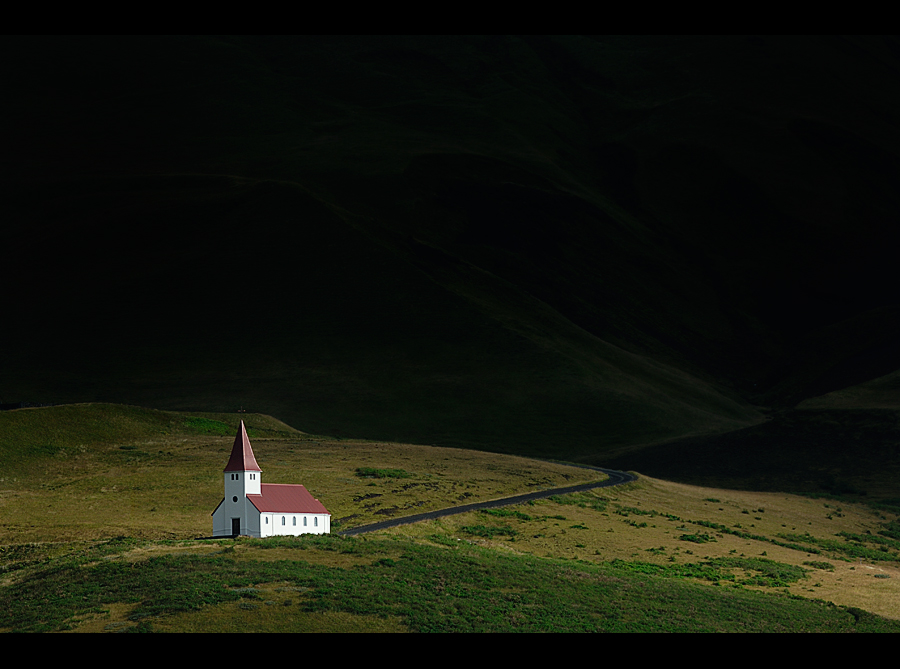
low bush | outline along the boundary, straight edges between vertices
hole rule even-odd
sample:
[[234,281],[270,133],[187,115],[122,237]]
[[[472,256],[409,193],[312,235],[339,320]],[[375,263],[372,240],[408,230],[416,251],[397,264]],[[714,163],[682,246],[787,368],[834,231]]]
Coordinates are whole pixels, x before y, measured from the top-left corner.
[[361,467],[356,469],[356,476],[363,478],[374,478],[378,479],[389,478],[411,478],[411,474],[402,469],[381,469],[369,467]]
[[718,541],[710,535],[706,534],[683,534],[678,538],[683,541],[687,541],[700,544],[705,543],[714,542]]
[[492,538],[499,535],[502,536],[515,536],[518,532],[508,526],[495,527],[480,525],[476,525],[472,526],[464,526],[460,528],[461,531],[471,535],[488,538]]

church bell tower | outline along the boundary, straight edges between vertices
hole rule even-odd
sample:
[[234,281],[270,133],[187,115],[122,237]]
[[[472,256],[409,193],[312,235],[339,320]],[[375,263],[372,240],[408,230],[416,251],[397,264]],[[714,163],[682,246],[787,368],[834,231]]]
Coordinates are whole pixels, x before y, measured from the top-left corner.
[[224,471],[225,515],[230,519],[232,535],[251,534],[251,529],[248,522],[251,503],[246,495],[261,495],[261,472],[253,453],[243,420],[241,420],[239,429],[235,439],[229,461]]

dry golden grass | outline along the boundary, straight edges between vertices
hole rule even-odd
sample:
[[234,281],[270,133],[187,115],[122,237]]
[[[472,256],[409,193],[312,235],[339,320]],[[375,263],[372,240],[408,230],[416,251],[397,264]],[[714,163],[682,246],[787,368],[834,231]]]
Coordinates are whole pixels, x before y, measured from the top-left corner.
[[375,616],[358,616],[341,612],[309,613],[299,611],[296,605],[302,593],[287,583],[259,584],[261,600],[252,602],[230,602],[205,609],[202,615],[187,613],[167,616],[154,622],[154,630],[160,632],[187,632],[208,633],[247,632],[332,633],[401,633],[409,631],[400,619]]
[[91,613],[76,617],[71,622],[72,629],[67,631],[81,633],[122,632],[134,626],[134,622],[129,620],[128,616],[137,604],[114,603],[106,605],[106,613]]
[[[292,632],[325,633],[375,632],[394,633],[408,631],[399,619],[373,616],[356,616],[340,612],[318,613],[301,612],[296,605],[303,592],[288,583],[268,583],[256,586],[261,599],[251,602],[241,601],[206,607],[201,616],[194,612],[166,616],[154,619],[154,630],[160,632],[226,633],[231,632]],[[71,620],[71,632],[82,633],[124,632],[136,625],[127,617],[136,604],[108,604],[105,613],[90,613]]]
[[[183,539],[209,536],[212,532],[211,513],[222,499],[223,475],[233,437],[183,437],[92,446],[35,461],[22,476],[0,480],[0,544],[98,539],[122,535],[150,539]],[[301,483],[331,511],[333,524],[348,527],[476,501],[605,478],[596,471],[512,456],[417,445],[324,440],[299,435],[294,439],[252,439],[264,483]],[[355,475],[358,467],[405,470],[410,478],[365,479]]]
[[[660,564],[689,563],[717,557],[761,557],[792,565],[826,561],[834,565],[834,572],[815,569],[788,590],[793,594],[857,607],[900,620],[900,567],[895,563],[847,562],[782,547],[766,541],[738,537],[689,522],[707,521],[773,539],[782,533],[810,534],[821,539],[833,539],[837,532],[876,533],[886,518],[864,506],[776,493],[760,493],[703,488],[643,477],[634,483],[580,494],[584,506],[549,500],[507,508],[529,515],[531,519],[470,513],[384,531],[430,542],[469,541],[499,550],[592,561],[635,560]],[[211,535],[211,513],[222,497],[223,470],[234,437],[177,434],[70,447],[27,464],[17,475],[0,479],[0,545],[39,543],[34,554],[51,555],[76,549],[88,541],[121,535],[156,540],[177,540],[127,550],[120,559],[139,560],[166,553],[210,554],[228,549],[237,560],[297,559],[295,549],[265,548],[237,541],[224,548],[221,543],[190,540]],[[266,483],[302,483],[327,506],[342,527],[352,527],[393,517],[603,478],[598,472],[566,465],[474,451],[404,444],[328,439],[298,433],[251,440]],[[180,631],[309,629],[364,630],[404,631],[397,621],[380,622],[339,615],[309,615],[297,622],[296,594],[275,583],[253,616],[233,602],[199,618],[188,614],[161,621],[159,627]],[[128,607],[111,606],[108,613],[87,615],[75,625],[78,631],[114,631],[123,627]],[[369,562],[370,557],[312,549],[302,552],[305,561],[332,567],[350,567]],[[479,525],[507,525],[516,531],[515,537],[479,538],[462,528]],[[366,479],[355,475],[358,467],[405,470],[409,478]],[[709,543],[692,543],[682,536],[709,534]],[[14,573],[27,578],[28,568]]]
[[[390,534],[402,534],[426,541],[439,534],[494,548],[539,556],[593,561],[634,560],[659,564],[690,563],[717,557],[759,557],[803,567],[805,562],[822,561],[833,563],[835,572],[811,568],[809,577],[790,587],[791,594],[862,608],[887,617],[900,619],[900,565],[893,563],[848,562],[786,548],[764,541],[740,538],[686,521],[707,520],[775,540],[779,533],[809,533],[816,538],[831,539],[840,531],[855,533],[876,532],[883,520],[868,507],[778,493],[758,493],[695,487],[644,477],[633,483],[581,494],[582,498],[607,502],[603,511],[547,500],[507,508],[533,517],[530,521],[513,517],[493,518],[475,512],[383,531]],[[468,535],[462,527],[492,523],[514,528],[516,536],[486,539]],[[707,534],[716,540],[700,544],[680,539],[683,535]],[[876,573],[892,578],[873,578]],[[665,514],[682,519],[669,519]]]
[[306,550],[299,554],[295,548],[276,547],[270,548],[262,548],[252,542],[247,544],[243,538],[238,538],[224,547],[219,541],[211,542],[188,541],[162,544],[151,543],[128,551],[122,554],[122,559],[135,562],[163,555],[192,555],[205,556],[226,553],[231,559],[256,562],[265,561],[297,560],[299,556],[306,563],[330,567],[347,568],[359,565],[370,564],[373,560],[385,558],[385,554],[381,553],[375,557],[312,549]]

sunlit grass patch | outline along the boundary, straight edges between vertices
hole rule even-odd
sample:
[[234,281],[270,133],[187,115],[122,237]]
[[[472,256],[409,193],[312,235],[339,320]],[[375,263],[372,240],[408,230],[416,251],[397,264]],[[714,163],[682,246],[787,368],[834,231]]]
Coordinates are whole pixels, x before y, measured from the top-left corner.
[[[583,631],[601,629],[613,631],[815,630],[862,629],[853,616],[838,608],[749,594],[749,590],[781,591],[786,588],[828,591],[830,584],[802,578],[807,571],[782,559],[794,551],[768,545],[769,552],[782,551],[777,560],[753,555],[697,555],[679,548],[677,525],[661,499],[655,500],[656,515],[641,516],[658,525],[636,530],[623,523],[622,516],[548,501],[508,509],[502,514],[476,512],[412,525],[406,539],[397,527],[382,538],[324,536],[282,537],[271,540],[221,540],[202,542],[149,542],[123,538],[89,546],[56,559],[31,552],[44,563],[39,573],[2,591],[13,606],[0,616],[0,626],[9,629],[81,629],[88,620],[101,620],[112,604],[129,605],[127,620],[112,621],[110,631],[318,630],[441,631]],[[648,532],[652,540],[638,558],[596,554],[599,540],[622,539],[632,551]],[[535,556],[540,546],[552,546],[550,559]],[[869,578],[869,583],[892,586],[897,579]],[[873,616],[865,629],[888,629]],[[716,586],[728,586],[730,600],[722,599]],[[725,535],[713,547],[739,538]],[[553,518],[564,508],[567,521]],[[623,506],[639,508],[633,499]]]
[[[33,448],[18,473],[0,472],[0,513],[6,522],[0,542],[20,544],[51,541],[98,540],[123,535],[153,539],[191,539],[211,534],[210,514],[222,497],[222,470],[239,420],[246,420],[250,433],[264,435],[254,441],[255,454],[268,483],[302,483],[331,511],[334,531],[388,518],[530,491],[540,487],[604,479],[604,474],[582,468],[512,456],[406,444],[327,439],[304,434],[272,418],[253,414],[177,413],[113,405],[93,404],[0,412],[0,452],[26,444],[52,444],[53,449]],[[359,477],[357,471],[379,477]]]
[[[436,583],[411,557],[421,544],[432,572],[438,562],[478,565],[501,554],[524,560],[481,606],[513,606],[509,620],[491,619],[484,629],[508,629],[510,619],[521,629],[563,629],[568,624],[552,618],[538,624],[530,612],[536,606],[518,588],[519,568],[543,569],[545,564],[592,565],[601,571],[576,568],[577,578],[599,579],[603,568],[616,560],[664,567],[655,577],[680,580],[678,569],[713,569],[716,580],[693,579],[696,583],[782,592],[830,600],[900,617],[900,560],[896,559],[896,512],[829,500],[681,486],[644,477],[630,484],[416,523],[352,540],[336,535],[205,541],[188,540],[209,534],[209,512],[221,496],[221,470],[234,437],[185,431],[158,437],[152,424],[137,440],[101,442],[76,454],[66,449],[36,458],[37,474],[19,478],[14,487],[0,491],[0,511],[7,522],[0,552],[0,585],[6,598],[21,597],[44,612],[34,620],[26,608],[7,620],[6,629],[78,629],[105,616],[111,604],[130,606],[128,626],[155,630],[168,619],[214,614],[239,620],[252,615],[270,627],[269,610],[285,593],[263,594],[264,583],[306,589],[284,608],[305,606],[312,617],[290,623],[299,627],[334,610],[324,608],[331,582],[340,584],[342,611],[356,623],[392,618],[410,629],[469,629],[473,623],[444,614],[451,622],[424,621],[414,603],[430,601],[427,586],[472,598],[470,576],[462,566]],[[602,478],[594,471],[512,457],[422,446],[346,440],[330,441],[300,433],[253,442],[268,482],[304,482],[332,511],[337,528],[555,485]],[[835,562],[832,572],[814,567],[815,578],[775,577],[754,560],[801,568],[826,560]],[[377,598],[386,584],[399,588],[402,580],[410,587],[376,610],[358,598],[355,589]],[[408,477],[362,478],[357,470],[403,471]],[[210,430],[230,419],[203,415]],[[31,580],[40,577],[44,589],[26,590]],[[135,576],[146,590],[135,602]],[[703,544],[683,539],[688,536],[705,538]],[[253,588],[262,599],[246,596]],[[73,581],[74,592],[60,584]],[[546,596],[570,597],[546,590]],[[123,620],[110,621],[121,631]]]
[[313,612],[302,611],[293,597],[279,592],[276,587],[274,592],[268,592],[266,600],[251,607],[241,607],[241,603],[224,603],[196,613],[184,613],[166,617],[153,623],[153,631],[162,632],[221,633],[285,632],[290,633],[404,633],[409,631],[399,617],[372,615],[361,616],[339,611]]
[[[193,416],[188,416],[185,420],[186,427],[198,433],[205,434],[210,434],[220,436],[234,436],[235,432],[234,427],[219,420],[214,420],[206,418]],[[251,434],[248,429],[248,436],[256,436]]]

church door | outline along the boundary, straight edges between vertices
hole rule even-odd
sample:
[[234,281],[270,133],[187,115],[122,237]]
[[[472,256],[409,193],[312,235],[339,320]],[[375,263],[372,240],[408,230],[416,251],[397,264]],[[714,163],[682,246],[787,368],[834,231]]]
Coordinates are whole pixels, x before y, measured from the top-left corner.
[[240,526],[241,518],[232,518],[232,535],[237,537],[240,533]]

